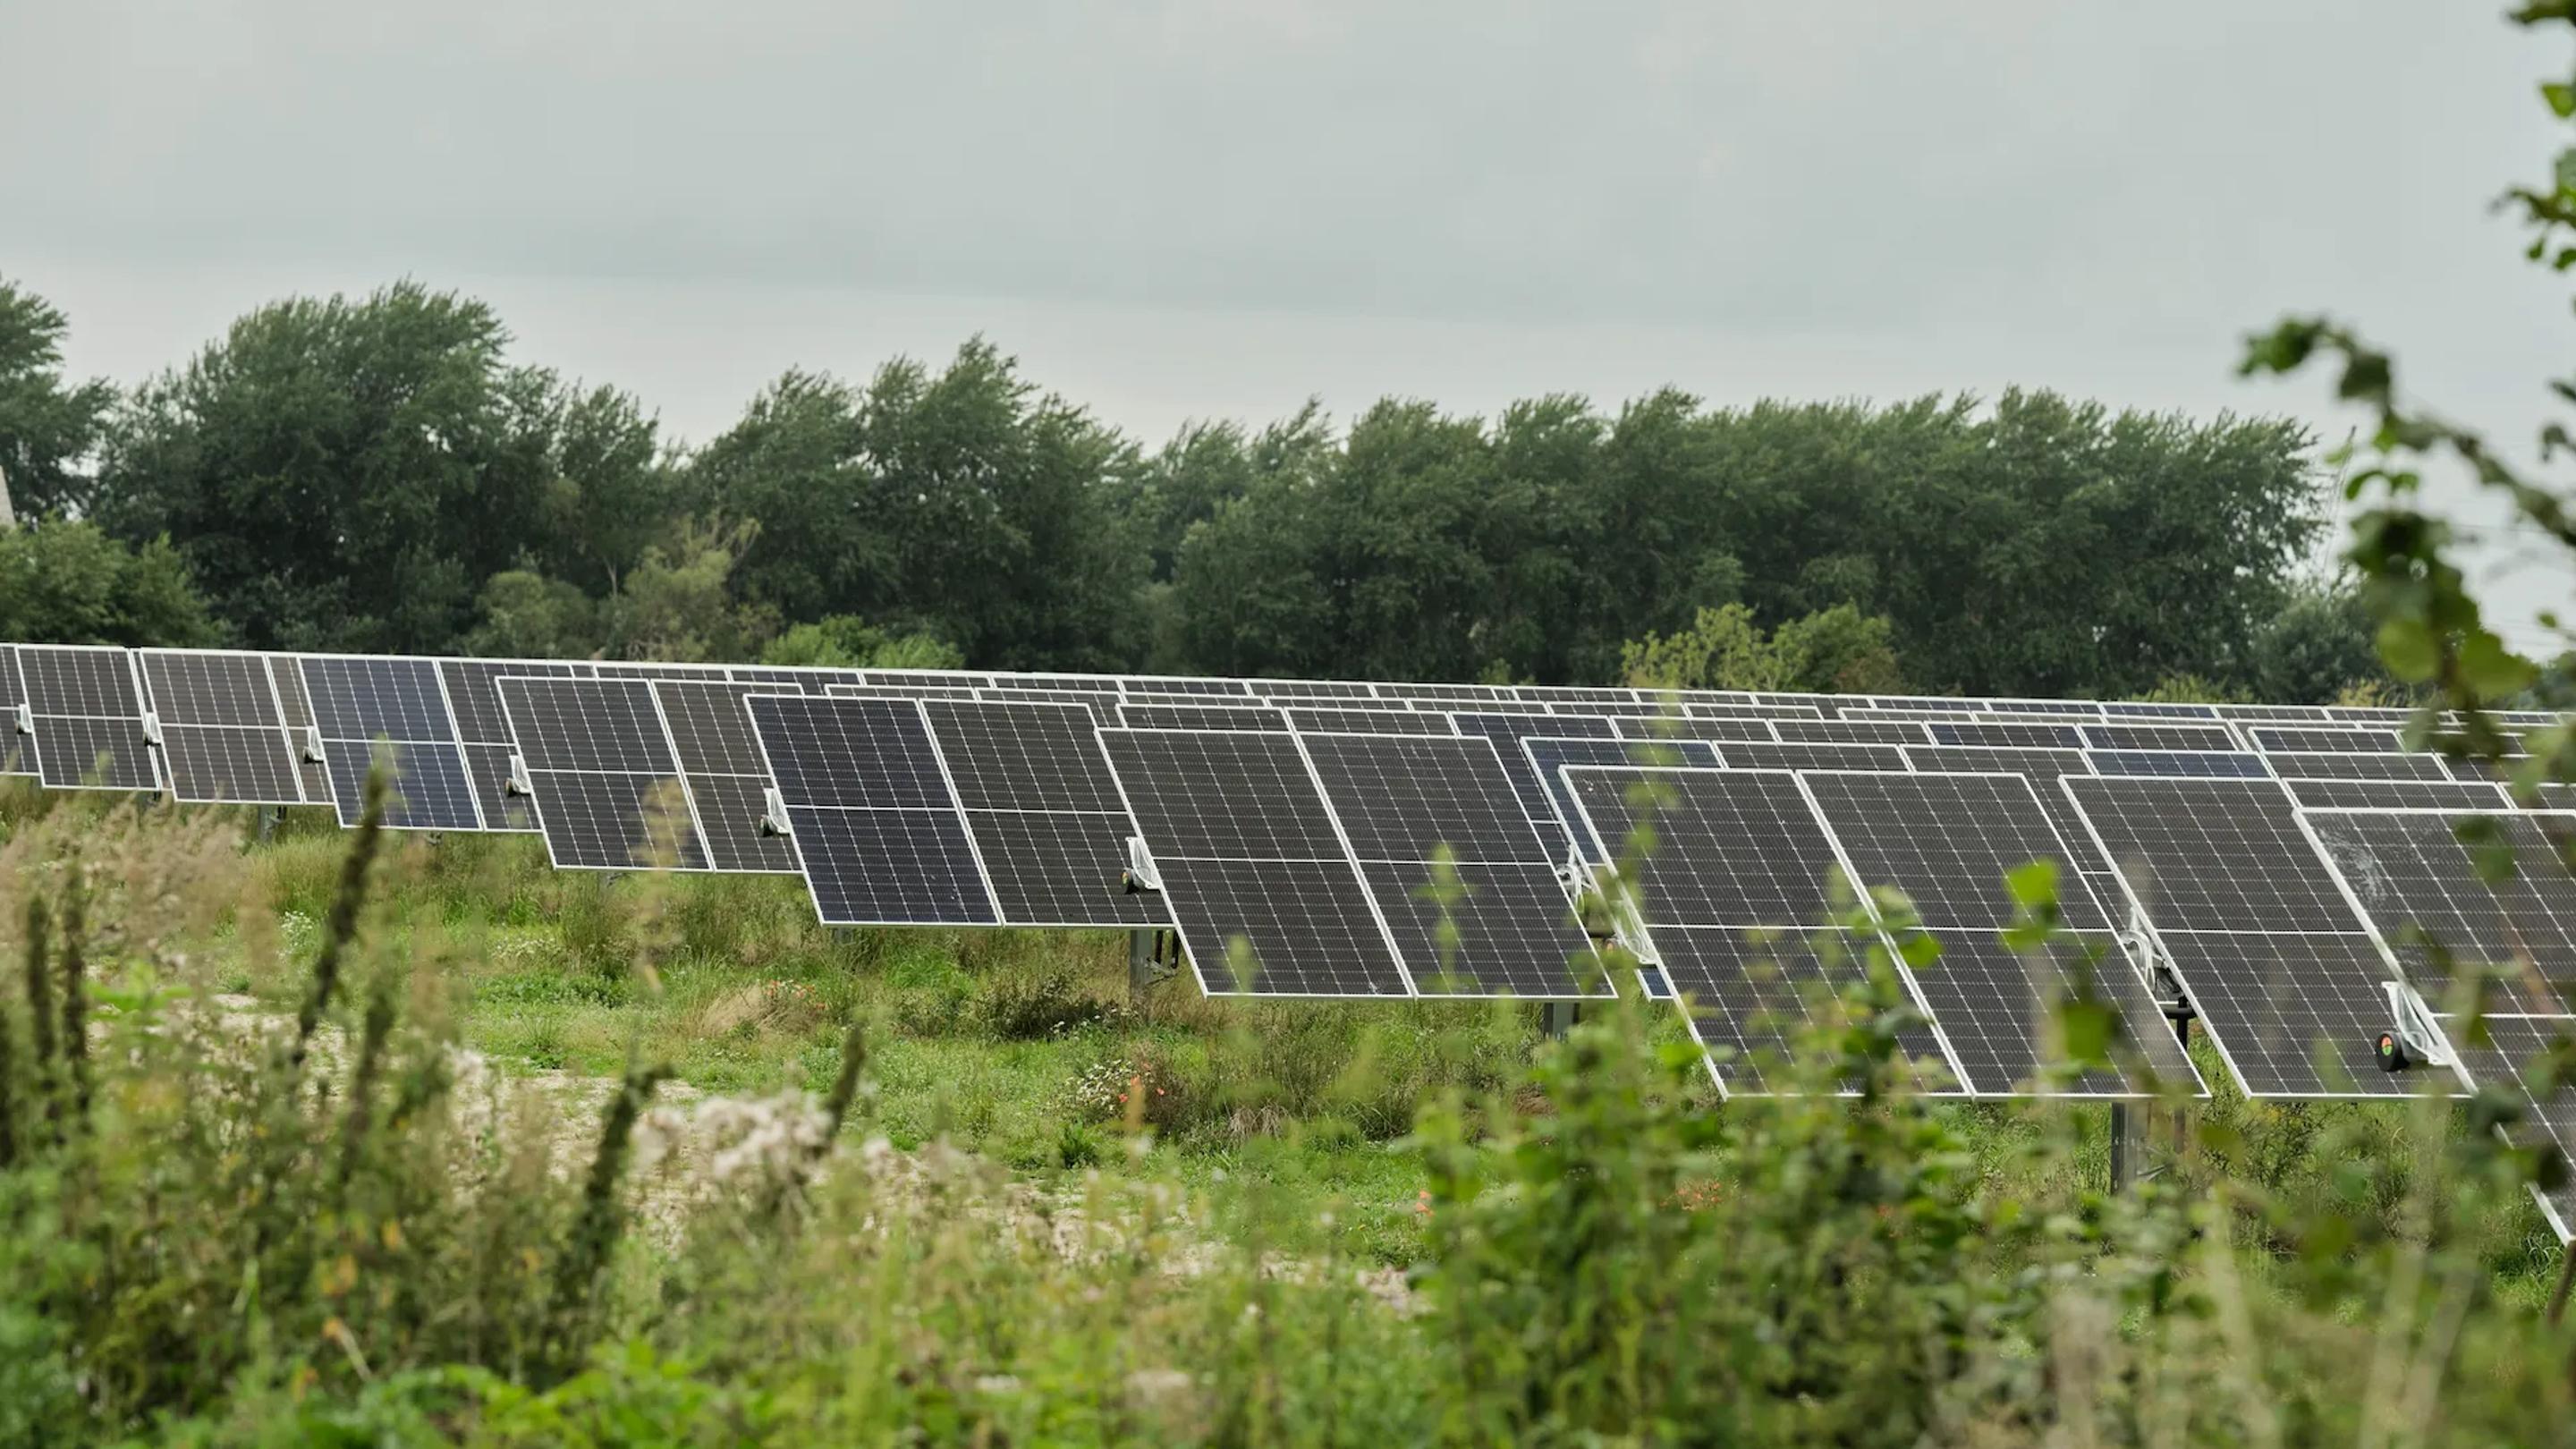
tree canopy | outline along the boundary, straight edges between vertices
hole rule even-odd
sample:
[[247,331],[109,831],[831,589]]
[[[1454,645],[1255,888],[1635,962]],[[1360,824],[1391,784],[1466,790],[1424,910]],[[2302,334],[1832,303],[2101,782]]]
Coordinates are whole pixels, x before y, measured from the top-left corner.
[[2353,588],[2312,576],[2325,486],[2310,437],[2288,421],[2125,412],[2036,390],[1894,402],[1719,406],[1671,389],[1606,408],[1572,395],[1533,397],[1485,418],[1390,398],[1339,424],[1316,403],[1270,423],[1206,421],[1148,448],[1032,381],[990,341],[972,339],[942,365],[897,358],[859,382],[791,368],[759,391],[734,425],[694,449],[670,447],[643,399],[516,359],[502,319],[479,301],[405,281],[363,297],[288,298],[245,315],[198,354],[123,395],[59,377],[63,316],[0,282],[0,449],[32,510],[82,519],[200,599],[205,629],[245,647],[967,664],[972,667],[1554,682],[1654,677],[1846,690],[2133,695],[2180,676],[2263,698],[2321,699],[2378,674]]

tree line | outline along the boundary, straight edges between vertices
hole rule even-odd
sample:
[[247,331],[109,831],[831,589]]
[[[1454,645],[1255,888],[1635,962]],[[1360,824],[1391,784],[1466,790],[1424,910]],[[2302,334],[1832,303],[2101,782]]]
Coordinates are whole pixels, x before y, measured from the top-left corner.
[[667,438],[645,400],[514,358],[505,324],[485,303],[405,281],[364,297],[293,298],[256,309],[182,363],[126,389],[62,375],[63,313],[0,278],[0,460],[25,526],[0,540],[0,637],[279,648],[1535,682],[1645,681],[1759,687],[2126,696],[2171,689],[2287,700],[2326,699],[2380,674],[2356,597],[2312,568],[2328,517],[2313,439],[2288,419],[2151,415],[2029,390],[1996,397],[1720,407],[1673,389],[1605,408],[1569,394],[1526,399],[1487,419],[1388,398],[1339,425],[1315,405],[1264,426],[1208,421],[1150,447],[1035,383],[989,341],[969,340],[943,367],[896,359],[862,382],[792,369],[759,391],[730,429],[694,447]]

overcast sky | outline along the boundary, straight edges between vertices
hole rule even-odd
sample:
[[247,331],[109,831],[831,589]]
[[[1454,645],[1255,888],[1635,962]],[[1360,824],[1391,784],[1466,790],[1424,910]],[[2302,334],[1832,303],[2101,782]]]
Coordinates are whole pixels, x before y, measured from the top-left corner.
[[[2400,349],[2402,382],[2457,415],[2527,437],[2567,356],[2566,289],[2516,264],[2514,230],[2486,204],[2506,182],[2543,175],[2556,141],[2532,87],[2567,68],[2565,48],[2504,25],[2497,4],[2412,0],[1845,0],[1841,3],[1339,3],[1329,0],[974,5],[827,0],[457,0],[397,7],[317,0],[0,0],[0,268],[71,312],[73,369],[128,382],[183,357],[244,309],[288,291],[362,290],[406,274],[494,301],[533,360],[639,392],[677,436],[703,440],[790,363],[860,375],[896,352],[938,357],[978,330],[1023,358],[1032,377],[1149,439],[1194,416],[1278,417],[1312,393],[1343,416],[1390,392],[1479,412],[1542,390],[1618,399],[1670,382],[1722,403],[2044,386],[2154,409],[2290,411],[2341,438],[2323,378],[2255,385],[2231,377],[2240,335],[2289,308],[2340,312]],[[2563,563],[2503,563],[2498,583],[2522,617],[2568,592]]]

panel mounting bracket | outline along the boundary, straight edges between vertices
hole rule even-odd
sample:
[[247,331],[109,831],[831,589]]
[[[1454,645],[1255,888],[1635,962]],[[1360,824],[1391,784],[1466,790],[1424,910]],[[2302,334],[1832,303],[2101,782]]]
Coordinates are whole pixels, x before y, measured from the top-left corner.
[[1126,840],[1126,864],[1122,873],[1122,887],[1126,893],[1161,892],[1162,886],[1159,871],[1152,858],[1150,849],[1142,836],[1128,836]]
[[152,746],[163,746],[165,742],[160,721],[154,711],[146,709],[139,712],[139,721],[143,738]]
[[303,761],[310,763],[327,763],[321,736],[317,727],[308,727],[305,732],[305,739],[302,751]]
[[758,826],[760,834],[767,836],[793,837],[793,828],[781,793],[773,786],[764,789],[764,811]]
[[2389,1000],[2394,1030],[2414,1059],[2430,1066],[2446,1066],[2452,1063],[2445,1036],[2434,1025],[2431,1012],[2410,984],[2393,980],[2383,983]]
[[514,751],[509,758],[507,775],[504,784],[505,795],[533,798],[533,782],[524,758]]
[[23,701],[13,707],[13,722],[17,733],[30,735],[34,734],[32,709],[31,704]]

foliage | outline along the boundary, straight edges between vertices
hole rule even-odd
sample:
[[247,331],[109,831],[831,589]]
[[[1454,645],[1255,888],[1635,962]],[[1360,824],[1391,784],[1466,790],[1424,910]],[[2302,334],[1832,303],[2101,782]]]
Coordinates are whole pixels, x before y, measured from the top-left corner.
[[683,520],[669,543],[650,546],[607,613],[615,657],[664,661],[744,660],[754,658],[778,627],[774,610],[740,600],[730,586],[733,573],[762,530],[755,520],[728,525]]
[[814,622],[791,626],[764,648],[759,662],[772,666],[901,669],[962,669],[963,656],[934,635],[918,632],[893,635],[852,615],[833,615]]
[[178,552],[162,537],[132,548],[90,523],[50,519],[30,522],[0,535],[0,637],[16,642],[204,647],[219,642],[220,635]]
[[61,310],[23,287],[0,276],[0,480],[4,478],[14,514],[22,518],[51,513],[74,513],[87,503],[90,479],[84,471],[116,394],[102,380],[69,386],[61,374],[61,344],[70,324]]
[[1666,637],[1652,634],[1622,646],[1621,677],[1629,684],[1653,688],[1860,693],[1905,693],[1890,640],[1892,629],[1887,618],[1865,618],[1849,603],[1783,623],[1767,638],[1742,603],[1698,611],[1690,628]]

